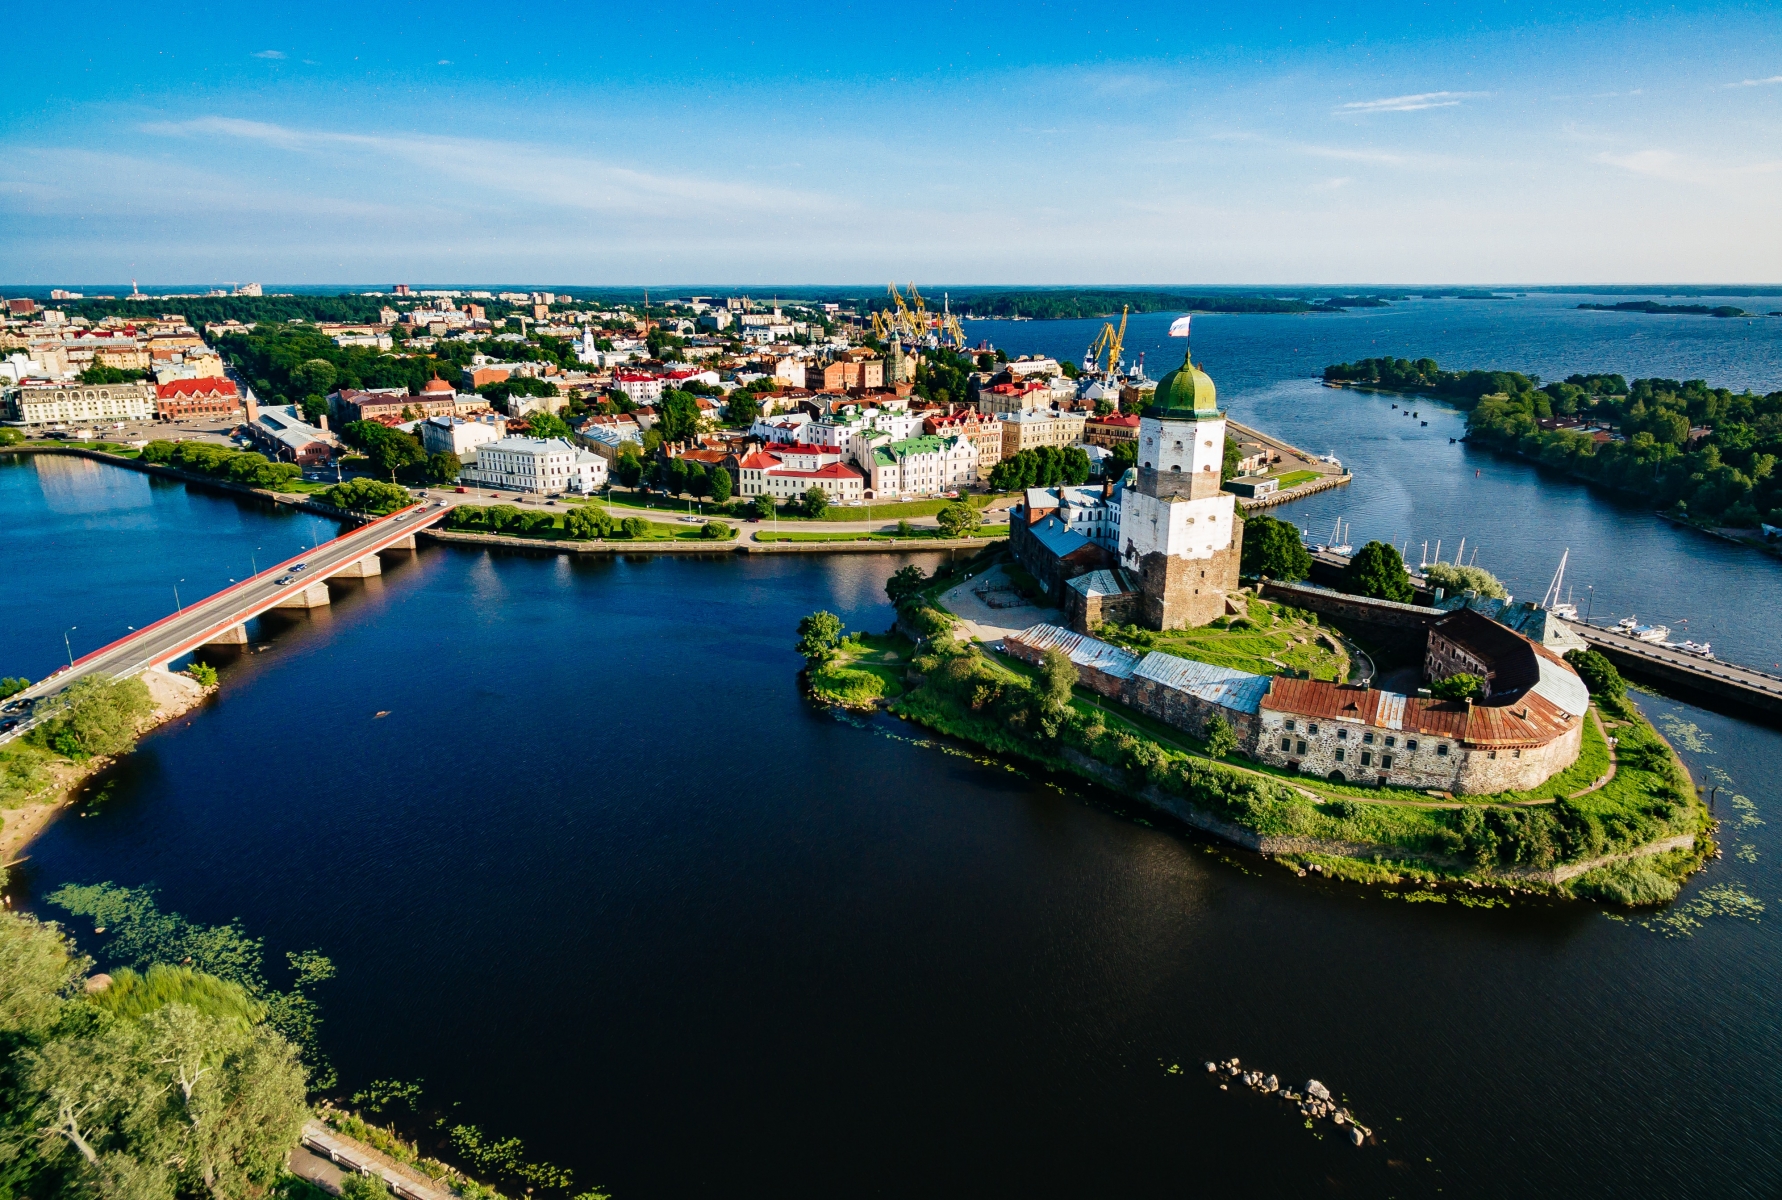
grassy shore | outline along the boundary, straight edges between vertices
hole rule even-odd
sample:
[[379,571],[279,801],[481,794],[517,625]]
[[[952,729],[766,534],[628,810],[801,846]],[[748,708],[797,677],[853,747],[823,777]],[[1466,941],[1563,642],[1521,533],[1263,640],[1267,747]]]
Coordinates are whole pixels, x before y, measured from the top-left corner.
[[[1633,905],[1667,901],[1713,849],[1710,819],[1679,759],[1631,702],[1601,696],[1594,707],[1619,745],[1614,754],[1594,719],[1587,719],[1578,761],[1534,790],[1449,798],[1407,788],[1380,788],[1302,776],[1242,758],[1212,759],[1199,739],[1078,687],[1063,710],[1045,712],[1036,668],[973,646],[941,645],[912,662],[923,683],[892,701],[892,711],[925,727],[1052,770],[1075,775],[1276,859],[1292,869],[1376,884],[1422,883],[1498,886]],[[1212,662],[1222,636],[1237,642],[1228,658],[1253,653],[1253,632],[1196,630],[1198,656]],[[1682,849],[1651,854],[1672,840],[1687,843]]]
[[894,698],[903,694],[905,675],[913,654],[913,644],[899,634],[879,635],[855,633],[842,642],[835,658],[810,672],[808,678],[812,695],[825,702],[848,708],[872,707],[882,700]]

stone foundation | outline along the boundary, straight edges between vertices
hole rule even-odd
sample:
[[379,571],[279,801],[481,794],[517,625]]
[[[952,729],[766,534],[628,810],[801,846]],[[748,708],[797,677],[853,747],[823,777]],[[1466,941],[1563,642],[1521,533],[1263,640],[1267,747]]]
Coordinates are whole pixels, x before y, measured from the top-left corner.
[[1157,551],[1146,555],[1140,565],[1143,623],[1151,629],[1166,630],[1202,626],[1225,614],[1226,594],[1238,589],[1241,548],[1241,523],[1234,532],[1232,544],[1216,552],[1209,558],[1192,559],[1169,556]]

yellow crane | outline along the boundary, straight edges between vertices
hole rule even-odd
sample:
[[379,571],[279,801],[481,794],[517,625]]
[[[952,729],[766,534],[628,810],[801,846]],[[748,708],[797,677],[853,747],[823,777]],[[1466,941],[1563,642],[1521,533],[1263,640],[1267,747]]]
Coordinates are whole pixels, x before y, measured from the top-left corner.
[[1124,305],[1118,330],[1109,320],[1091,345],[1084,358],[1084,369],[1092,372],[1101,370],[1099,359],[1103,351],[1107,351],[1107,360],[1104,374],[1111,379],[1119,369],[1129,308]]

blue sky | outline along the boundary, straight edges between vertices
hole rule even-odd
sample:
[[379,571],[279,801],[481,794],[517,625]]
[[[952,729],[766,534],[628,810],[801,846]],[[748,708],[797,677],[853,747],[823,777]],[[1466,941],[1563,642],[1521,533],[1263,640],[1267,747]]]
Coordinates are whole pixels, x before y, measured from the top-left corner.
[[674,6],[390,4],[19,7],[9,16],[9,80],[0,104],[0,283],[522,281],[569,284],[870,283],[893,277],[935,283],[1772,282],[1782,274],[1782,5],[1329,4],[1314,5],[907,5],[681,3]]

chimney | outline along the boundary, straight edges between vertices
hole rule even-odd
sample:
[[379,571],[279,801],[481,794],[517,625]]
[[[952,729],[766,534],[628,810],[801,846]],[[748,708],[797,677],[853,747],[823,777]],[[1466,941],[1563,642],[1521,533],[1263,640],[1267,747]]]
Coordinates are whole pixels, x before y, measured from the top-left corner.
[[328,416],[325,412],[319,415],[319,428],[325,432],[329,430],[328,421]]
[[1113,488],[1113,480],[1111,476],[1104,476],[1103,487],[1102,494],[1104,501],[1111,499]]

